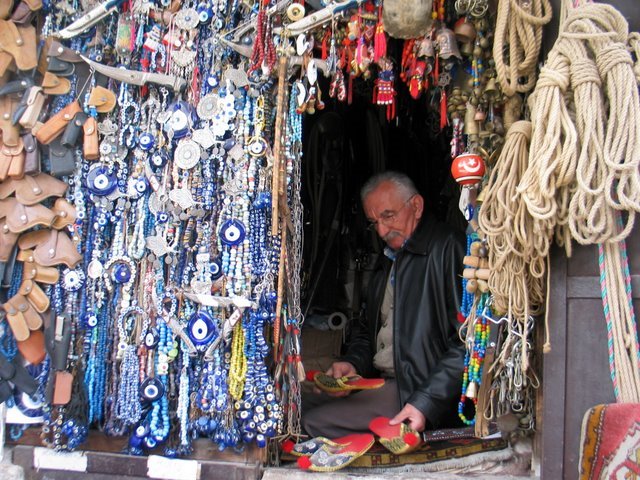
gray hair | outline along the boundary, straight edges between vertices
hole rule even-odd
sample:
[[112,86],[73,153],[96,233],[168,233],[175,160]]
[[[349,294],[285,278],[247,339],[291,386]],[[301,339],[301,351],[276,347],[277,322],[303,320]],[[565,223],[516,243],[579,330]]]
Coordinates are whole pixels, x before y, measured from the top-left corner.
[[391,182],[401,193],[405,193],[408,198],[419,193],[414,183],[406,174],[395,171],[384,171],[386,172],[379,173],[368,179],[362,187],[360,193],[362,203],[364,203],[364,199],[381,184],[385,182]]

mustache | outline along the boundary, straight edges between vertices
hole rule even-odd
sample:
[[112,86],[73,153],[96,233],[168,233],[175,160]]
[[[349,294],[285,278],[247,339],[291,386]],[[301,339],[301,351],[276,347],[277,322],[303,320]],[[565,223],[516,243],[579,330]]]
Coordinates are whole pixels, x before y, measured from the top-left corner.
[[401,235],[400,233],[395,231],[391,231],[381,238],[387,243],[388,243],[397,237],[401,237]]

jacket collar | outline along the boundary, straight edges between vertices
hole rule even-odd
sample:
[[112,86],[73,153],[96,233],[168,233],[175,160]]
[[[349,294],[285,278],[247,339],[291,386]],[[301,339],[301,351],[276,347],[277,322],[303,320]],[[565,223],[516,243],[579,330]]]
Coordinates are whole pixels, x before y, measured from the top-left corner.
[[434,236],[436,220],[432,214],[425,212],[420,220],[413,233],[405,243],[402,248],[402,249],[414,254],[421,255],[426,255],[430,249],[431,244]]

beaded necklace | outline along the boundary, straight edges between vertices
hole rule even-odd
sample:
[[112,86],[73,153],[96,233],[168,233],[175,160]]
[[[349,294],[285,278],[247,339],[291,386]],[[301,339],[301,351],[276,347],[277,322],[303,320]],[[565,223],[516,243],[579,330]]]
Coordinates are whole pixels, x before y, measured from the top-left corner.
[[[484,362],[490,330],[487,318],[491,313],[487,304],[489,298],[489,294],[483,294],[478,302],[475,314],[470,328],[473,328],[473,336],[467,342],[467,351],[465,356],[461,397],[458,406],[458,414],[461,420],[467,425],[474,425],[476,420],[477,393],[482,380],[482,369]],[[474,415],[473,418],[469,418],[465,411],[467,400],[471,400],[473,404]]]

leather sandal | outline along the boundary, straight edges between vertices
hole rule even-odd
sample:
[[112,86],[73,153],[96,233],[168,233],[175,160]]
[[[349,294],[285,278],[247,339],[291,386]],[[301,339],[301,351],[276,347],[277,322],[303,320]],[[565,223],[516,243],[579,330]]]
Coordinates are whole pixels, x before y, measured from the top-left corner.
[[324,437],[316,437],[299,443],[295,443],[289,439],[282,443],[282,448],[283,452],[291,454],[295,456],[309,456],[316,452],[319,449],[323,447],[340,448],[350,444],[353,440],[351,434],[334,440]]
[[406,424],[402,423],[395,425],[389,425],[390,419],[382,416],[373,419],[369,424],[369,429],[378,436],[381,444],[388,450],[395,455],[399,455],[411,452],[421,445],[421,437],[419,433],[411,428]]
[[331,393],[359,390],[377,389],[383,386],[385,382],[383,378],[375,379],[367,379],[357,375],[349,377],[334,378],[322,372],[310,372],[314,382],[319,389],[326,392]]
[[368,451],[375,442],[373,435],[368,433],[351,435],[351,440],[348,444],[335,447],[327,445],[320,448],[311,455],[298,458],[297,463],[301,469],[320,472],[330,472],[339,470],[347,466]]

